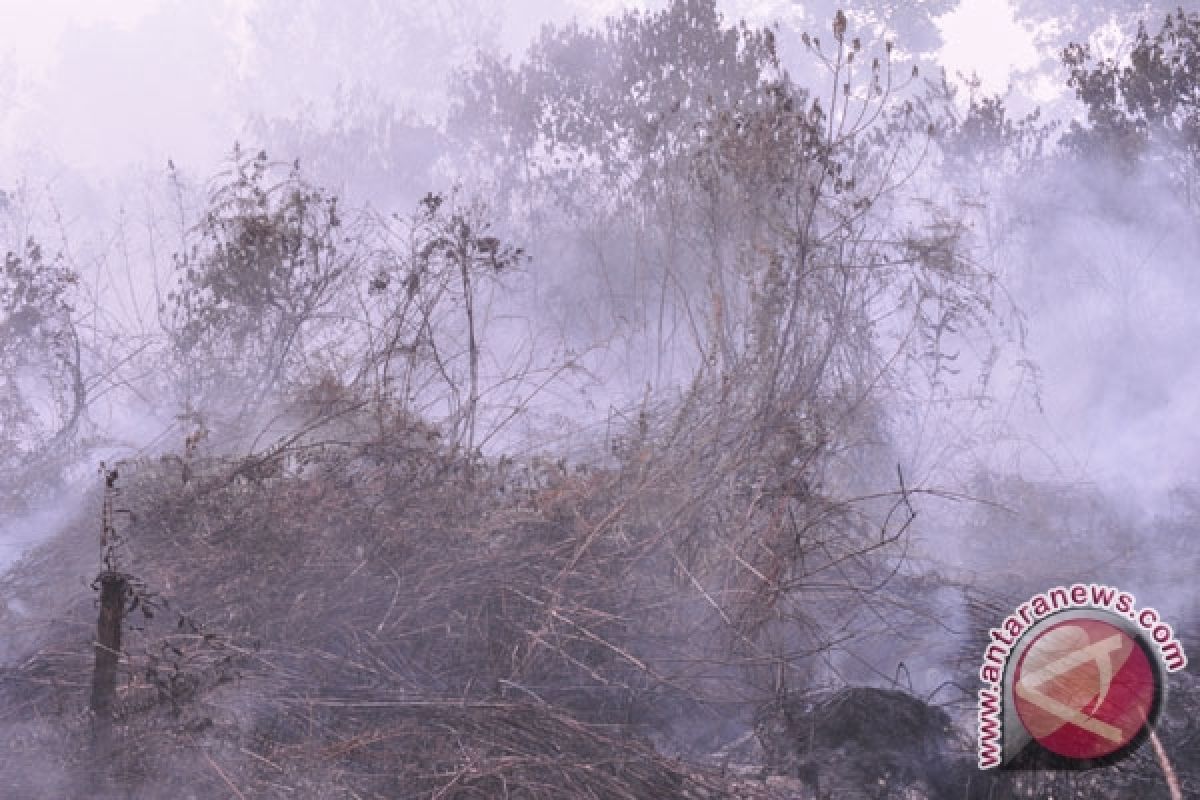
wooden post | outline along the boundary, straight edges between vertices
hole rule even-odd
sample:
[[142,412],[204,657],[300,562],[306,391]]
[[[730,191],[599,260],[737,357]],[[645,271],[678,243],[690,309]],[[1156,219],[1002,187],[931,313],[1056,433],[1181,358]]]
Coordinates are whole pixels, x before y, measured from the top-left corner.
[[110,571],[102,573],[98,578],[101,589],[100,607],[95,648],[95,662],[91,700],[91,708],[100,726],[106,726],[111,717],[116,690],[117,670],[121,647],[121,635],[126,594],[128,586],[126,575]]

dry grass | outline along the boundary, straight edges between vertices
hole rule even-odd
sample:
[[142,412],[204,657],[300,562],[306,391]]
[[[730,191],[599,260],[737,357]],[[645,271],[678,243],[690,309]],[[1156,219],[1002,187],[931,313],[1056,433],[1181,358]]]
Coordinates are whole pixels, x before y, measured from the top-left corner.
[[[125,643],[117,720],[109,743],[96,744],[86,714],[96,608],[82,576],[96,573],[96,519],[89,513],[3,578],[4,624],[13,634],[10,663],[0,683],[0,714],[8,744],[3,765],[10,792],[31,796],[202,797],[671,798],[766,797],[772,789],[697,767],[689,758],[713,752],[738,734],[740,714],[800,684],[804,669],[829,645],[804,627],[803,604],[853,586],[853,602],[880,612],[891,604],[885,568],[903,542],[912,490],[879,496],[881,529],[857,502],[836,502],[794,485],[785,494],[751,447],[735,448],[716,425],[693,424],[686,437],[648,428],[609,468],[578,468],[551,463],[476,465],[470,472],[434,438],[406,430],[358,443],[299,440],[263,459],[196,461],[184,485],[177,460],[123,466],[121,568],[138,577],[153,617],[131,614]],[[61,772],[28,768],[37,763],[61,763]]]
[[[97,568],[85,557],[63,560],[61,554],[94,552],[94,527],[86,517],[11,573],[3,590],[27,608],[48,603],[49,615],[28,617],[9,608],[6,620],[30,631],[21,648],[32,655],[6,672],[2,713],[12,732],[30,726],[60,731],[64,784],[95,786],[121,796],[156,796],[185,788],[208,796],[515,797],[683,797],[686,786],[705,782],[648,746],[644,735],[688,708],[686,672],[650,658],[671,618],[648,621],[649,611],[673,612],[663,594],[670,576],[651,597],[647,571],[661,561],[663,537],[648,536],[625,521],[645,487],[620,470],[559,472],[553,466],[531,481],[499,468],[474,474],[468,491],[461,463],[435,447],[328,444],[295,446],[273,470],[218,459],[195,465],[185,486],[175,460],[124,465],[122,503],[131,511],[121,533],[120,566],[140,580],[152,617],[130,614],[114,738],[100,765],[83,754],[96,751],[85,716],[95,611],[76,574]],[[48,756],[49,739],[24,755]]]

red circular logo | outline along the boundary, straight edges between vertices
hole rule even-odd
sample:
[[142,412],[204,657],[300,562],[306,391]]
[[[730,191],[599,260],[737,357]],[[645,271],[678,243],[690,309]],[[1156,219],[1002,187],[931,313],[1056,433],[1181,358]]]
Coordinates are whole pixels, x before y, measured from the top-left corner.
[[1106,757],[1132,742],[1147,724],[1157,695],[1157,674],[1139,643],[1128,633],[1107,622],[1092,618],[1075,618],[1054,625],[1038,633],[1022,655],[1014,673],[1014,699],[1018,717],[1031,736],[1050,752],[1072,759],[1092,759]]

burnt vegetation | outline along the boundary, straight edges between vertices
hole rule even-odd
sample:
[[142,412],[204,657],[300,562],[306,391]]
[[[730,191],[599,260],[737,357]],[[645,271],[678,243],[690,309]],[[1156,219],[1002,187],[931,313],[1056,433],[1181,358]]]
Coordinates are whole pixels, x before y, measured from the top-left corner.
[[[154,311],[136,330],[106,311],[87,287],[86,268],[26,232],[14,199],[1,207],[13,242],[0,270],[0,506],[15,516],[70,491],[86,497],[61,530],[0,576],[4,663],[0,671],[0,793],[10,797],[687,798],[855,797],[1169,796],[1151,756],[1083,776],[981,776],[972,768],[975,639],[1013,603],[1048,584],[1111,567],[1109,542],[1136,538],[1140,526],[1084,487],[1028,485],[977,469],[970,493],[909,474],[903,429],[928,409],[993,407],[997,365],[1039,383],[1025,350],[1028,323],[978,242],[992,214],[983,184],[1034,187],[1083,160],[1137,173],[1151,191],[1178,192],[1194,215],[1200,18],[1181,12],[1138,28],[1129,65],[1099,60],[1082,44],[1061,54],[1087,118],[1061,130],[967,84],[967,103],[838,10],[825,30],[802,38],[818,76],[804,83],[785,69],[776,30],[725,20],[711,0],[674,0],[662,12],[622,14],[596,27],[546,27],[518,63],[482,55],[457,73],[438,147],[459,166],[457,180],[396,212],[345,203],[291,162],[237,146],[223,171],[199,187],[172,165],[166,177],[180,224],[169,267],[155,281]],[[930,562],[923,510],[959,508],[965,558],[984,564],[1006,545],[970,532],[1006,528],[1031,545],[1019,575],[981,576]],[[1187,791],[1200,787],[1193,713],[1200,701],[1191,671],[1173,689],[1162,734]],[[120,581],[121,632],[111,692],[94,680],[98,588]],[[960,646],[940,685],[916,686],[905,662],[936,629]],[[130,448],[104,426],[112,402],[172,421],[164,433]],[[1195,496],[1180,490],[1180,511],[1154,521],[1187,574]],[[588,420],[582,387],[619,375],[622,401]],[[571,438],[519,431],[549,397]],[[1078,536],[1075,564],[1056,563],[1057,543]],[[1029,501],[1019,523],[1005,504],[1016,495]],[[77,477],[104,456],[103,481]],[[968,435],[946,457],[967,464]]]

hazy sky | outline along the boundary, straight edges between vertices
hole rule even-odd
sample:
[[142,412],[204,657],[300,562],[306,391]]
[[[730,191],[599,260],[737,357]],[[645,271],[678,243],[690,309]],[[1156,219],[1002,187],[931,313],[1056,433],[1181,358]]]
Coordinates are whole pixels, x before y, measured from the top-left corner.
[[[296,97],[245,81],[247,64],[254,62],[245,19],[260,0],[215,0],[203,3],[182,3],[174,0],[0,0],[0,151],[0,182],[11,182],[22,159],[36,153],[64,166],[102,174],[133,161],[159,165],[167,155],[183,162],[207,162],[222,155],[237,134],[248,109],[271,101],[298,106]],[[977,71],[987,87],[1002,90],[1017,68],[1030,68],[1036,60],[1030,34],[1015,23],[1006,0],[972,0],[938,21],[947,43],[940,56],[949,70]],[[587,22],[635,5],[654,8],[662,3],[632,3],[625,0],[496,0],[501,29],[495,33],[498,46],[519,50],[545,21],[563,22],[574,15]],[[788,14],[788,0],[733,0],[722,4],[727,15],[763,22]],[[295,75],[306,76],[320,58],[309,53],[275,53],[275,66],[297,58]],[[395,77],[394,83],[423,82],[407,75]]]

